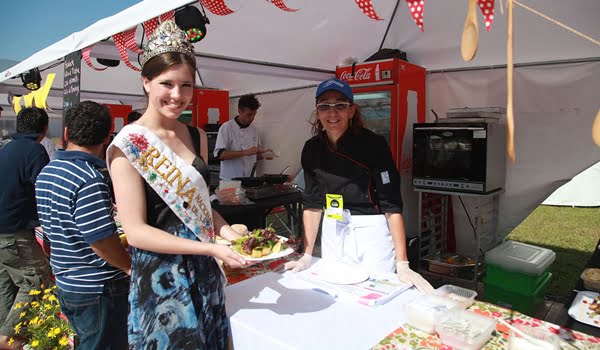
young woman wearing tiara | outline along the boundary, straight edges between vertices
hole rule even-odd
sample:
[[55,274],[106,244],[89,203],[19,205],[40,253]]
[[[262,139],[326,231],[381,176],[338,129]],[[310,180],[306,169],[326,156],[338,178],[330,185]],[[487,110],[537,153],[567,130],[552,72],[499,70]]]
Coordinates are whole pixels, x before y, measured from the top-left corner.
[[121,222],[132,250],[132,267],[128,332],[130,349],[227,349],[229,340],[229,325],[225,310],[224,287],[225,278],[216,259],[232,267],[246,266],[246,261],[227,246],[214,244],[216,233],[226,239],[235,239],[240,237],[210,205],[208,190],[208,169],[204,159],[200,157],[198,130],[179,122],[178,118],[191,101],[194,88],[196,67],[193,47],[184,33],[171,21],[165,21],[154,32],[146,45],[142,65],[143,88],[148,97],[148,109],[137,122],[123,128],[108,148],[107,155]]

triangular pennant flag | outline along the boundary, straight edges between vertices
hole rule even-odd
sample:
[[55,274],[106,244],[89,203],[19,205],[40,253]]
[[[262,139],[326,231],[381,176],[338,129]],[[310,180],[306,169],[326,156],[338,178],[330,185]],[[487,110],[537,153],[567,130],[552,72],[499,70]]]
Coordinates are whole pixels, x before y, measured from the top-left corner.
[[83,49],[82,50],[82,56],[85,62],[88,66],[94,70],[99,71],[103,71],[107,69],[109,67],[98,68],[94,66],[91,60],[90,54],[92,49],[93,45],[90,46]]
[[477,0],[480,9],[485,19],[484,23],[486,29],[489,33],[494,17],[494,0]]
[[125,45],[124,33],[122,32],[120,33],[115,34],[112,36],[119,53],[119,54],[122,60],[127,66],[135,71],[140,71],[142,70],[138,68],[132,64],[131,63],[129,59]]
[[160,16],[160,21],[161,23],[168,20],[174,20],[174,11],[172,10],[168,12],[161,15]]
[[299,10],[300,9],[292,9],[288,7],[284,4],[283,0],[272,0],[271,2],[279,8],[284,11],[289,12],[295,12]]
[[424,10],[424,4],[425,0],[406,0],[410,10],[412,16],[416,24],[423,33],[424,30],[424,20],[423,16]]
[[354,0],[362,11],[364,13],[369,17],[375,20],[383,20],[383,18],[379,17],[375,11],[373,6],[371,2],[371,0]]
[[229,8],[224,2],[224,0],[199,0],[201,4],[205,7],[211,12],[216,15],[221,15],[219,16],[228,15],[234,13],[234,11]]
[[159,19],[160,18],[156,17],[144,22],[145,35],[147,39],[149,39],[151,35],[158,26],[159,24]]

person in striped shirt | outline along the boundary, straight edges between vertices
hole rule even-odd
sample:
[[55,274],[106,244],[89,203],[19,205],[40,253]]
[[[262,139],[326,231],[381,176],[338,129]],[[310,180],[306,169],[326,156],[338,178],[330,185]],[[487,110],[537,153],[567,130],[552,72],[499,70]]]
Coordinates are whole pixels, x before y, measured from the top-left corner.
[[70,108],[66,113],[64,134],[68,144],[65,151],[58,151],[55,158],[41,171],[36,183],[36,200],[40,222],[51,248],[50,264],[56,277],[57,292],[62,311],[69,320],[80,339],[80,349],[127,349],[127,323],[129,280],[131,265],[130,256],[120,243],[113,215],[113,202],[107,180],[99,170],[106,168],[105,162],[100,158],[108,141],[111,124],[111,118],[107,107],[91,101],[84,101]]

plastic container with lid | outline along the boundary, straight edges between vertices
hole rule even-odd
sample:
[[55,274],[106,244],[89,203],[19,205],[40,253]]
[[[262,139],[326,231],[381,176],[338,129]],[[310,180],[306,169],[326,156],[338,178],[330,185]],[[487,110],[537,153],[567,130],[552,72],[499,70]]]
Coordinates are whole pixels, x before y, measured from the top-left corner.
[[430,294],[416,299],[413,301],[405,305],[405,311],[408,325],[430,334],[434,333],[436,323],[447,317],[450,311],[458,308],[458,303],[450,299]]
[[490,338],[492,333],[496,327],[496,322],[494,319],[473,313],[473,312],[461,310],[455,310],[449,313],[448,317],[436,324],[435,329],[439,336],[443,344],[451,347],[456,350],[476,350],[481,349]]
[[510,332],[508,344],[508,350],[560,350],[560,341],[559,337],[543,327],[533,327],[521,324],[515,324],[511,325],[530,337],[527,338],[511,329]]
[[486,253],[485,260],[486,264],[495,265],[504,269],[534,276],[539,276],[546,272],[550,265],[554,262],[556,255],[552,250],[514,241],[508,240]]
[[443,297],[448,298],[458,303],[458,308],[465,309],[472,305],[478,292],[472,290],[448,284],[441,287],[435,290],[433,294]]
[[584,286],[587,290],[600,292],[600,268],[589,268],[582,271],[581,278],[584,284]]

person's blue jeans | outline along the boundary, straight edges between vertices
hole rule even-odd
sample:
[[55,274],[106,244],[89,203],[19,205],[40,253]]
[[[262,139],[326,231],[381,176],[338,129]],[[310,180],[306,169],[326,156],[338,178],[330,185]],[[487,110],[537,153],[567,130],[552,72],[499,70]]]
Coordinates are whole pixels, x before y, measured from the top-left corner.
[[57,288],[57,293],[62,313],[66,316],[79,338],[78,350],[86,350],[107,349],[123,350],[128,348],[127,329],[129,279],[123,279],[115,281],[110,281],[106,283],[102,294],[87,294],[67,292]]

